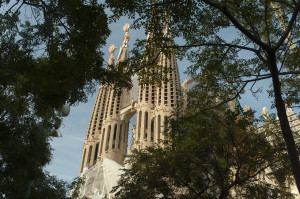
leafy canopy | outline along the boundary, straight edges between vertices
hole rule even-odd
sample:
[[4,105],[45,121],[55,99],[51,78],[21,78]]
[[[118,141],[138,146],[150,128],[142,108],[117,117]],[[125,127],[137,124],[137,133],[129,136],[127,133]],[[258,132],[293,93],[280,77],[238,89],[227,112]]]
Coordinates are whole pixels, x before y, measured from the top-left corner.
[[107,16],[104,9],[104,5],[94,0],[23,0],[12,1],[0,1],[0,104],[0,197],[11,198],[41,198],[41,194],[53,198],[60,198],[50,193],[55,191],[63,195],[64,184],[45,173],[42,168],[51,161],[51,149],[49,141],[61,124],[60,107],[65,104],[74,105],[87,100],[87,95],[95,91],[95,86],[100,82],[114,82],[118,79],[119,85],[128,86],[128,79],[119,78],[120,73],[114,70],[106,71],[106,66],[101,49],[106,43],[106,39],[110,33]]
[[[125,169],[118,184],[112,191],[116,191],[116,198],[214,198],[294,198],[286,184],[292,176],[284,143],[280,136],[280,131],[277,124],[270,121],[266,122],[264,127],[258,130],[253,124],[254,113],[244,111],[242,116],[222,109],[215,111],[194,111],[198,109],[194,107],[183,112],[179,111],[174,115],[177,119],[169,119],[165,133],[166,139],[163,144],[140,151],[136,150],[128,158],[129,169]],[[270,183],[271,178],[274,184]]]
[[[124,14],[135,20],[133,27],[137,28],[144,27],[146,31],[155,34],[152,38],[156,45],[155,52],[166,53],[176,50],[179,58],[187,58],[191,63],[188,69],[189,74],[196,79],[206,92],[216,95],[220,100],[219,104],[223,104],[238,97],[249,88],[254,95],[260,90],[254,90],[254,85],[261,80],[270,79],[271,83],[267,94],[272,98],[278,115],[283,138],[285,142],[289,156],[293,174],[299,191],[300,189],[300,166],[299,157],[293,134],[286,115],[285,102],[291,106],[299,106],[300,100],[299,61],[300,53],[299,49],[300,29],[300,0],[251,0],[247,1],[239,0],[154,0],[145,1],[135,0],[129,1],[111,0],[106,2],[108,6],[112,8],[114,14],[111,18],[115,20]],[[179,43],[165,42],[166,38],[161,37],[162,26],[169,25],[169,31],[173,36],[181,39]],[[158,53],[149,52],[149,48],[143,51],[143,44],[147,41],[140,41],[137,46],[138,50],[134,51],[138,60],[141,56],[138,52],[144,53],[150,57]],[[155,59],[159,56],[153,56],[150,62],[137,61],[137,67],[142,64],[151,71],[155,67]],[[225,31],[230,32],[233,37],[226,38]],[[203,102],[202,109],[212,109]],[[154,18],[158,25],[152,25]],[[278,17],[282,23],[278,22]],[[232,96],[233,92],[237,93]]]

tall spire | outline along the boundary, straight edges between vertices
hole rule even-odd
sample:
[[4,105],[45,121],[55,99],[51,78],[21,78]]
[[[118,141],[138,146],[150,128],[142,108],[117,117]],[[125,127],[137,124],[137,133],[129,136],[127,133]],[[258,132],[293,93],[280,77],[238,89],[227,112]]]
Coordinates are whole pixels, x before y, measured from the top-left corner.
[[[120,111],[124,106],[124,104],[130,104],[130,99],[128,99],[126,91],[119,91],[115,90],[113,85],[100,84],[98,93],[88,128],[83,150],[82,161],[80,169],[80,174],[85,167],[92,166],[104,158],[108,158],[120,164],[123,162],[125,153],[126,155],[129,120],[121,119],[120,115]],[[129,30],[129,24],[125,24],[123,28],[125,35],[123,38],[123,43],[120,49],[116,62],[117,67],[119,63],[129,59],[129,53],[128,44],[130,36],[128,32]],[[111,44],[109,48],[110,56],[108,60],[108,70],[114,65],[115,59],[114,53],[116,49],[115,45]]]
[[[136,106],[137,116],[135,134],[135,139],[137,144],[136,148],[144,148],[158,142],[159,140],[164,139],[163,134],[163,125],[169,115],[170,116],[175,107],[180,95],[180,84],[178,68],[175,52],[173,51],[167,55],[154,43],[151,42],[151,33],[149,34],[147,39],[152,43],[146,47],[150,47],[151,55],[155,55],[150,57],[151,58],[156,60],[149,60],[149,57],[145,57],[146,63],[154,63],[155,67],[151,66],[145,66],[145,71],[148,76],[140,77],[140,81],[138,96],[138,100]],[[140,82],[146,79],[150,80],[158,77],[152,77],[155,74],[162,78],[160,83],[153,83],[152,81]]]
[[[103,134],[101,140],[100,159],[108,158],[120,164],[123,162],[127,147],[128,132],[129,120],[121,117],[121,111],[125,104],[129,104],[130,102],[127,96],[128,95],[126,90],[116,90],[112,84],[109,88],[106,106],[104,112],[104,117],[102,130]],[[123,38],[123,43],[120,49],[116,62],[116,68],[122,62],[129,60],[129,51],[128,44],[130,36],[128,32],[129,32],[129,24],[125,24],[123,28],[125,34]]]
[[117,64],[119,63],[117,62],[122,62],[128,60],[129,58],[129,53],[128,44],[130,37],[129,32],[128,34],[130,26],[129,24],[125,24],[123,27],[123,29],[125,33],[124,37],[123,38],[123,43],[121,47],[120,46],[120,50],[118,56],[116,65]]
[[[98,94],[95,102],[92,114],[90,120],[84,144],[82,157],[80,169],[80,173],[84,171],[82,170],[87,167],[92,166],[99,160],[99,153],[101,156],[103,145],[103,140],[101,141],[103,134],[102,127],[104,122],[105,114],[109,102],[108,99],[110,88],[108,85],[100,84]],[[115,57],[114,52],[116,49],[115,45],[111,44],[108,50],[110,52],[110,56],[108,60],[108,71],[114,64]]]

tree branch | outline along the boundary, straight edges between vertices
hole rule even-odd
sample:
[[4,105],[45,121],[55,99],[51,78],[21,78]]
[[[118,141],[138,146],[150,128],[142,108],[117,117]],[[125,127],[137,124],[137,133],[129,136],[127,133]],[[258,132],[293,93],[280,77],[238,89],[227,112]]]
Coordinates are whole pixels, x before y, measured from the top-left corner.
[[270,39],[269,25],[268,22],[268,10],[269,2],[270,1],[266,0],[265,5],[265,19],[264,17],[265,23],[267,34],[267,41],[269,45],[271,44]]
[[[247,82],[245,83],[261,80],[270,78],[273,76],[270,74],[264,74],[263,77],[253,79],[247,80],[243,80],[239,82]],[[286,72],[278,73],[279,76],[282,75],[298,74],[300,74],[300,72],[293,71],[291,72]]]
[[[240,9],[242,18],[243,18],[250,27],[255,36],[260,40],[259,33],[256,27],[254,27],[252,23],[251,23],[247,14],[245,14],[243,9],[242,8]],[[236,0],[233,1],[236,3],[236,6],[240,6],[239,5],[236,1]]]
[[204,111],[212,109],[227,103],[228,102],[233,100],[237,98],[242,90],[245,88],[248,82],[246,82],[242,87],[236,94],[236,95],[231,98],[228,99],[223,101],[223,102],[220,103],[214,106],[204,109],[203,108]]
[[260,54],[260,50],[257,50],[255,53],[262,62],[267,66],[269,66],[269,62]]
[[245,50],[251,51],[256,53],[257,51],[258,50],[249,47],[243,46],[233,44],[223,43],[225,44],[209,43],[200,43],[200,44],[184,45],[167,46],[163,47],[164,48],[175,48],[173,49],[182,48],[189,48],[205,46],[221,46],[237,48]]
[[6,12],[7,13],[11,11],[20,1],[21,0],[17,0],[17,2],[10,7]]
[[[57,16],[55,12],[56,11],[53,12],[56,17],[65,30],[68,35],[71,36],[71,35],[67,26],[61,21],[60,17]],[[41,3],[49,10],[50,10],[48,5],[42,0],[40,0]]]
[[264,49],[270,49],[270,47],[264,43],[258,38],[254,35],[241,24],[238,22],[236,18],[232,16],[230,12],[228,11],[226,7],[221,6],[209,0],[202,0],[203,2],[220,11],[233,23],[235,27],[239,30],[246,36],[255,43]]
[[247,80],[242,80],[239,82],[249,83],[250,82],[257,81],[265,79],[271,78],[271,74],[270,76],[266,76],[264,77],[258,78]]
[[5,119],[5,116],[9,113],[7,111],[3,113],[1,113],[0,120],[0,121]]
[[281,37],[273,49],[276,52],[280,46],[281,46],[284,41],[288,36],[292,28],[295,21],[300,10],[300,2],[299,0],[295,8],[292,16],[286,29]]
[[[259,77],[268,77],[272,75],[270,74],[259,74],[255,75],[249,75],[235,76],[229,77],[232,79],[246,77],[254,77],[252,76]],[[282,72],[277,74],[280,75],[288,75],[295,74],[299,75],[298,74],[300,75],[300,72],[296,71],[289,71],[287,72]]]

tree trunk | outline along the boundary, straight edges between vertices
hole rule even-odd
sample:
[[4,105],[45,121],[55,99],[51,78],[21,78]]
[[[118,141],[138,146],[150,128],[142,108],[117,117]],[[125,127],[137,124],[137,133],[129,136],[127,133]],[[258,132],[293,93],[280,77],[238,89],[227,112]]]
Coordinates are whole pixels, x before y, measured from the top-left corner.
[[300,191],[300,167],[299,158],[294,139],[289,123],[288,118],[286,113],[285,104],[282,97],[281,92],[281,84],[279,78],[277,66],[276,61],[276,57],[275,53],[269,53],[270,63],[270,64],[269,68],[272,76],[272,80],[275,98],[275,106],[277,110],[277,115],[278,115],[281,128],[283,137],[286,145],[291,165],[292,170],[296,183],[299,193]]

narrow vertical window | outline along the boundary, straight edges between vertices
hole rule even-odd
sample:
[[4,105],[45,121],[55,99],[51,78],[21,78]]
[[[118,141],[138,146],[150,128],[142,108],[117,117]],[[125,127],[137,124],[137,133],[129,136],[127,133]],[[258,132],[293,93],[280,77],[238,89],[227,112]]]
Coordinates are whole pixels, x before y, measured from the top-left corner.
[[145,112],[145,128],[148,129],[148,112]]
[[105,134],[105,127],[103,130],[101,143],[100,150],[100,157],[102,155],[103,145]]
[[115,124],[114,129],[113,137],[112,148],[113,150],[115,147],[115,143],[117,131],[117,124]]
[[141,121],[142,117],[142,113],[140,110],[139,115],[138,128],[138,140],[140,138],[141,130]]
[[157,132],[157,139],[159,140],[160,139],[161,125],[161,117],[162,116],[158,115],[158,118],[157,129],[158,127]]
[[117,124],[115,124],[114,129],[113,140],[117,139],[116,138],[117,128]]
[[145,123],[144,137],[145,140],[147,138],[148,124],[148,112],[145,112],[144,125]]
[[120,145],[122,138],[122,124],[120,125],[119,136],[118,149],[120,149]]
[[96,145],[94,157],[94,165],[96,163],[98,155],[99,143],[96,144]]
[[107,134],[106,147],[106,152],[109,148],[109,142],[111,129],[111,125],[109,125],[108,128]]
[[154,118],[152,118],[151,123],[151,141],[155,140],[154,139]]

